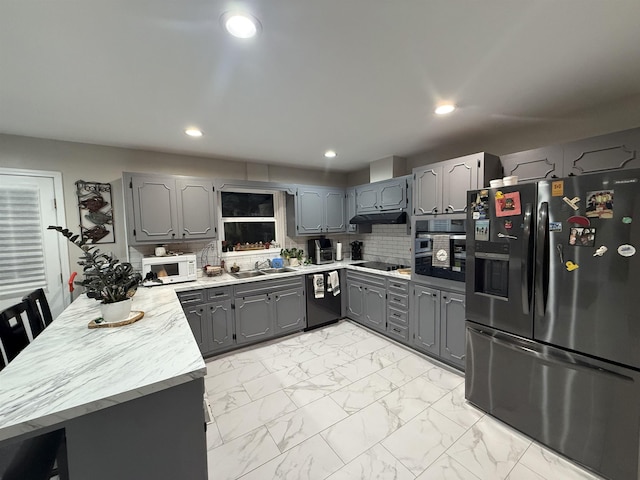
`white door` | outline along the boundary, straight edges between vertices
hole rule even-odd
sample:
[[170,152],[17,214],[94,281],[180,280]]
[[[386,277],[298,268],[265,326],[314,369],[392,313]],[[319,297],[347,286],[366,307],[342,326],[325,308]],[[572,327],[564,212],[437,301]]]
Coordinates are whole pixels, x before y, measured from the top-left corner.
[[67,284],[69,273],[66,239],[57,232],[46,228],[50,225],[64,225],[64,208],[60,173],[22,170],[0,169],[0,310],[21,301],[23,296],[38,288],[44,288],[54,319],[69,304]]

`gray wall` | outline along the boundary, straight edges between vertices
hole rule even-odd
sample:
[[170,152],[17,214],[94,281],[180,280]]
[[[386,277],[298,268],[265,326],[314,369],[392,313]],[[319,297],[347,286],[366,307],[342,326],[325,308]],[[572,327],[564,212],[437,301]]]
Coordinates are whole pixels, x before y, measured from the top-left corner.
[[[118,258],[127,259],[122,188],[122,171],[185,175],[246,180],[258,170],[262,180],[290,183],[302,183],[345,187],[345,175],[341,173],[330,173],[320,170],[273,166],[253,168],[254,163],[220,158],[210,158],[103,146],[0,134],[0,167],[54,171],[62,173],[66,222],[69,229],[79,233],[79,216],[75,192],[75,182],[79,180],[112,183],[116,244],[104,244],[103,251],[112,251]],[[74,248],[69,248],[69,262],[71,271],[77,270],[78,251]]]

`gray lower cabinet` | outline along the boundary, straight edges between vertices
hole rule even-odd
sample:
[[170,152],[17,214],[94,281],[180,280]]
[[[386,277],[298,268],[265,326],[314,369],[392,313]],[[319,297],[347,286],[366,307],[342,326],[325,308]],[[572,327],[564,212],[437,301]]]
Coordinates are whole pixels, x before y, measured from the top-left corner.
[[387,278],[387,316],[386,331],[387,335],[403,343],[409,343],[409,282],[405,280],[392,278]]
[[411,333],[411,342],[415,348],[436,357],[462,369],[465,365],[465,298],[464,294],[440,290],[414,283],[412,287],[412,292],[410,305]]
[[236,326],[237,330],[236,339],[237,344],[241,344],[260,341],[274,336],[274,332],[273,319],[271,313],[271,296],[265,293],[265,294],[242,296],[235,299]]
[[236,341],[238,345],[262,341],[286,333],[306,329],[306,307],[303,275],[271,280],[266,280],[238,285],[234,288],[235,307]]
[[352,319],[364,325],[373,329],[384,333],[386,330],[386,280],[384,276],[377,275],[348,270],[347,273],[347,316]]
[[178,296],[195,339],[203,355],[211,355],[229,348],[234,345],[234,317],[232,305],[231,288],[215,288],[184,292],[179,292]]
[[215,205],[215,194],[212,180],[193,177],[129,173],[125,172],[122,177],[125,188],[125,206],[127,213],[127,237],[132,244],[163,243],[174,241],[201,240],[211,240],[216,238]]

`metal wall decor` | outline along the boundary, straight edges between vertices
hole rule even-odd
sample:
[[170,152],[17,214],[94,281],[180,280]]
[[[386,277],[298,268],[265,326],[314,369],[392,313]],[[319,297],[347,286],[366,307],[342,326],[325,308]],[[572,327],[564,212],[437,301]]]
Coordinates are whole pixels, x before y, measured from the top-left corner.
[[83,180],[79,180],[75,182],[78,202],[81,236],[89,243],[115,243],[115,235],[113,221],[113,211],[111,191],[111,186],[109,183],[87,182]]

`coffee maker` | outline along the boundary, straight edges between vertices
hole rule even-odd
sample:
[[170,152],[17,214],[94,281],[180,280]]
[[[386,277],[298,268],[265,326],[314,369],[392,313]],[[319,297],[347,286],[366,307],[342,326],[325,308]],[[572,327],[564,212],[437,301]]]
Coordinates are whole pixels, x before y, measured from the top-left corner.
[[351,249],[351,259],[354,260],[362,260],[362,250],[363,242],[359,241],[354,241],[350,243]]

